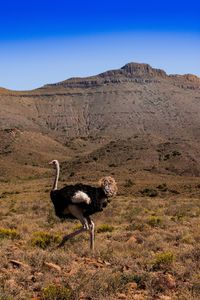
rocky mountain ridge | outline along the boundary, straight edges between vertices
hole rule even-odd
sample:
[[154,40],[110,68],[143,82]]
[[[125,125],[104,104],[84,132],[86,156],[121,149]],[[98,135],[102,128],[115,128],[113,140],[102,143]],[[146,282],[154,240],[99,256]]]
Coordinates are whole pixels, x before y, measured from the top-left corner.
[[[111,83],[115,83],[117,84],[125,82],[150,83],[152,82],[157,83],[164,79],[174,81],[178,80],[184,87],[193,88],[200,88],[200,78],[196,76],[191,74],[179,75],[167,75],[165,71],[160,69],[152,68],[149,64],[129,63],[125,65],[120,69],[110,70],[102,73],[98,75],[84,78],[73,78],[60,82],[53,84],[48,84],[44,86],[48,88],[57,86],[68,87],[92,87],[104,85]],[[188,85],[192,82],[195,86]]]

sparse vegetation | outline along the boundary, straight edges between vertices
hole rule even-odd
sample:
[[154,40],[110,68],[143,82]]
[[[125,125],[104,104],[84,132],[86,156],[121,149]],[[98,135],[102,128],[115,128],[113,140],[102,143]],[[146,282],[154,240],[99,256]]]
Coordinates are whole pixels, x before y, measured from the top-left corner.
[[0,240],[3,239],[7,238],[12,239],[19,239],[20,237],[19,232],[18,234],[17,230],[13,229],[0,228]]
[[173,151],[172,152],[172,156],[176,157],[174,156],[180,156],[181,154],[179,151],[175,150]]
[[[181,153],[179,151],[175,150],[171,151],[173,152],[163,154],[159,154],[159,160],[162,161],[162,160],[165,161],[169,160],[178,156],[181,156]],[[158,152],[160,152],[159,150]]]
[[[64,247],[57,249],[58,244],[64,235],[80,228],[79,222],[67,221],[62,222],[56,218],[47,191],[52,187],[48,179],[24,181],[19,184],[5,183],[0,188],[0,193],[6,192],[8,185],[10,194],[1,200],[0,259],[1,268],[0,273],[0,294],[3,299],[16,300],[38,298],[42,300],[61,299],[73,300],[78,299],[108,299],[117,300],[121,295],[130,299],[138,298],[151,300],[161,298],[166,295],[174,299],[198,299],[199,294],[198,275],[200,271],[198,263],[200,244],[198,228],[200,212],[200,206],[199,197],[185,195],[185,191],[195,191],[199,194],[198,179],[174,185],[174,176],[170,182],[164,177],[160,183],[143,181],[144,187],[154,187],[158,194],[156,198],[149,196],[149,191],[145,194],[138,195],[138,190],[146,190],[140,185],[142,181],[134,180],[134,184],[130,189],[124,188],[124,179],[120,183],[120,188],[134,193],[130,195],[120,195],[112,201],[102,214],[93,216],[96,226],[95,254],[91,256],[88,245],[89,233],[84,233],[67,242]],[[170,193],[171,188],[180,190],[182,195]],[[16,189],[19,193],[15,194]]]
[[170,266],[174,261],[174,254],[171,252],[165,252],[163,253],[158,253],[156,256],[156,258],[153,264],[153,268],[154,270],[156,269],[160,269],[164,268],[164,269]]
[[104,224],[100,225],[97,229],[97,231],[98,233],[111,232],[114,230],[114,227],[108,224]]
[[75,300],[75,296],[72,289],[69,285],[61,286],[53,284],[50,284],[50,285],[44,288],[42,292],[42,300]]
[[165,183],[158,185],[157,188],[158,189],[163,192],[166,192],[168,189],[167,185],[165,184],[167,183]]
[[148,221],[149,222],[147,222],[150,226],[155,227],[159,226],[162,222],[162,221],[161,217],[153,216],[151,216]]
[[33,234],[33,238],[31,240],[31,244],[34,246],[41,247],[39,248],[45,249],[49,246],[55,244],[55,243],[59,243],[61,240],[59,236],[57,234],[56,236],[45,232],[36,232]]
[[146,188],[140,191],[140,192],[143,196],[154,197],[158,196],[158,191],[152,188]]
[[126,179],[124,184],[125,185],[123,186],[128,188],[133,186],[134,184],[134,182],[130,179]]

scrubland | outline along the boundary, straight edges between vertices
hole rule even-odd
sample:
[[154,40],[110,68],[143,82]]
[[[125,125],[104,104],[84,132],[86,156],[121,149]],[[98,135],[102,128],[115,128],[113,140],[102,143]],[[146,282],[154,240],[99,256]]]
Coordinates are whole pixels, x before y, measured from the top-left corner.
[[33,299],[37,300],[106,299],[158,299],[162,300],[179,299],[200,299],[200,207],[198,178],[186,182],[182,181],[177,189],[172,188],[177,177],[173,177],[167,183],[156,180],[149,185],[139,179],[135,182],[132,178],[119,181],[119,194],[102,213],[97,214],[93,217],[96,227],[95,252],[91,253],[89,249],[89,234],[84,233],[69,241],[61,248],[56,248],[63,235],[77,229],[79,225],[79,221],[61,221],[55,217],[49,194],[51,182],[50,178],[42,179],[1,182],[0,193],[0,300],[17,299],[23,300]]

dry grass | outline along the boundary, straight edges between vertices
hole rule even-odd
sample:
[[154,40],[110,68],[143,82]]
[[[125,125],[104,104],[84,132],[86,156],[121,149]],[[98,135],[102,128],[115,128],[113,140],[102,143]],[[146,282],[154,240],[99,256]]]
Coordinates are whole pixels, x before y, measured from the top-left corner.
[[[147,188],[157,189],[158,182],[141,188],[141,183],[138,178],[134,183],[135,194],[127,196],[123,195],[117,197],[104,212],[94,216],[96,227],[96,250],[93,256],[89,250],[89,235],[85,233],[66,243],[64,247],[60,249],[55,248],[63,235],[78,228],[78,222],[72,221],[62,222],[55,217],[48,193],[50,187],[48,179],[26,181],[18,183],[2,183],[0,189],[0,201],[1,207],[0,218],[1,222],[0,235],[0,300],[25,300],[33,298],[44,300],[59,299],[73,300],[80,299],[109,299],[200,299],[200,226],[200,205],[199,198],[192,195],[184,194],[184,189],[179,188],[180,194],[169,193],[161,181],[157,192],[164,193],[154,197],[140,194],[140,190]],[[120,186],[125,186],[123,181]],[[13,264],[13,260],[18,262]]]

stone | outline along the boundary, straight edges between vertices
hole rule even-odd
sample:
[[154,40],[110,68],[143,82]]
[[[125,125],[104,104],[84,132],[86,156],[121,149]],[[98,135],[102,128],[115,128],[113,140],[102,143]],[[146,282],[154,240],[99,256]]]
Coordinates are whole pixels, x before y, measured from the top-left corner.
[[44,262],[44,265],[51,269],[53,269],[59,272],[61,272],[61,267],[53,263]]

